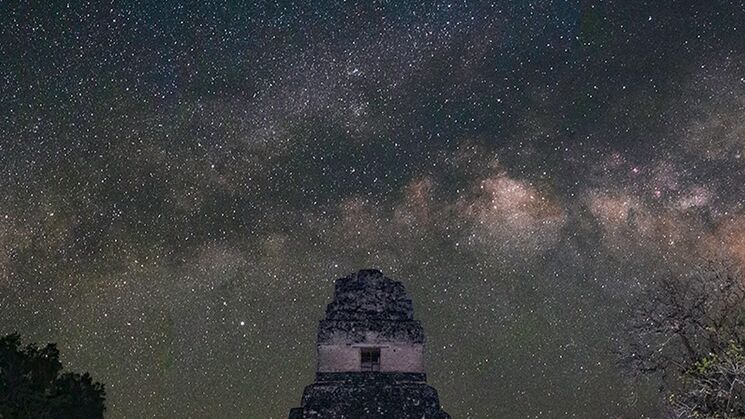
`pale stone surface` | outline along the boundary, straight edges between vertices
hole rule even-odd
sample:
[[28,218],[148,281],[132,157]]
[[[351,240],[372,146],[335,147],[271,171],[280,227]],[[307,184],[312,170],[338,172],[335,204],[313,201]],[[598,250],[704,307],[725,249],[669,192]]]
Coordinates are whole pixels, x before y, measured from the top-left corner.
[[[386,277],[378,270],[362,270],[346,277],[335,280],[335,297],[327,307],[325,318],[319,322],[317,348],[318,357],[316,382],[306,387],[302,399],[302,407],[290,410],[290,419],[381,418],[415,418],[448,419],[449,415],[440,408],[437,391],[426,383],[424,360],[425,337],[420,323],[414,319],[412,303],[401,283]],[[380,371],[361,371],[361,354],[362,347],[380,349]]]
[[[389,342],[376,342],[381,349],[380,372],[412,372],[421,373],[425,372],[424,365],[424,346],[420,344],[405,344]],[[360,346],[341,344],[339,345],[318,345],[318,357],[317,372],[323,372],[360,371]]]

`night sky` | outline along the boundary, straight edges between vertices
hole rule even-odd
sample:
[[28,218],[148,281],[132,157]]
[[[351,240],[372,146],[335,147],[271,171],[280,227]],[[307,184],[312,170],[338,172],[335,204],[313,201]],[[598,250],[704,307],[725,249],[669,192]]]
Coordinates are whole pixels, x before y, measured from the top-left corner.
[[628,381],[617,367],[614,352],[635,297],[654,279],[686,272],[703,258],[726,257],[745,264],[745,7],[741,1],[620,1],[442,2],[285,2],[180,4],[164,1],[127,4],[0,1],[0,334],[18,330],[27,342],[58,342],[65,366],[106,383],[109,418],[282,418],[299,403],[303,387],[314,380],[316,325],[333,293],[333,279],[363,268],[377,268],[406,285],[428,337],[428,378],[453,418],[586,418],[655,416],[656,388]]

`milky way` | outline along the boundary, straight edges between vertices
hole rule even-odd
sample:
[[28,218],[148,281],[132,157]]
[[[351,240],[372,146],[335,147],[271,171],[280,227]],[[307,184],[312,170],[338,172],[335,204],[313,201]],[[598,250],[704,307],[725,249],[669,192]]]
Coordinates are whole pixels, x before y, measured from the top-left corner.
[[166,2],[120,6],[68,3],[28,5],[3,2],[0,11],[0,334],[18,330],[28,341],[58,342],[66,367],[90,373],[106,385],[108,418],[173,417],[284,418],[313,376],[315,328],[332,293],[333,279],[372,266],[405,283],[428,335],[428,381],[440,391],[443,407],[456,418],[655,416],[656,389],[627,381],[616,366],[614,349],[633,298],[654,279],[687,271],[703,258],[722,257],[745,262],[745,6],[735,1],[496,2],[491,5],[460,3],[329,2],[188,5]]

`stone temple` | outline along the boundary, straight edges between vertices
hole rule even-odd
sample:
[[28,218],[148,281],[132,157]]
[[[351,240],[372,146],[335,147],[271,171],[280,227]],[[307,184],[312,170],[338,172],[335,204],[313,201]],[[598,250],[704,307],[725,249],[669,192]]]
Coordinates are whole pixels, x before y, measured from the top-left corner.
[[401,283],[386,277],[379,270],[362,270],[335,281],[334,300],[327,306],[325,318],[319,322],[317,341],[317,369],[315,382],[305,388],[300,407],[291,409],[288,419],[380,419],[384,418],[449,419],[449,415],[441,409],[437,391],[426,383],[424,356],[425,337],[420,321],[414,320],[412,302]]

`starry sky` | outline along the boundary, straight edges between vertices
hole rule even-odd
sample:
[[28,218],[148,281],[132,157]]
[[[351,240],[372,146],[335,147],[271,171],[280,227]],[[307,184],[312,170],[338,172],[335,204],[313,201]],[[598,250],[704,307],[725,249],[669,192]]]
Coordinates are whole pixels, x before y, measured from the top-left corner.
[[108,418],[282,418],[299,402],[303,387],[313,381],[316,325],[332,295],[333,279],[371,266],[405,283],[428,336],[428,376],[446,410],[456,418],[640,417],[657,415],[655,386],[632,383],[617,369],[614,352],[635,297],[656,278],[685,272],[703,258],[727,257],[745,265],[745,10],[742,1],[544,1],[195,2],[0,2],[0,333],[21,332],[27,341],[58,343],[67,368],[90,373],[107,386]]

